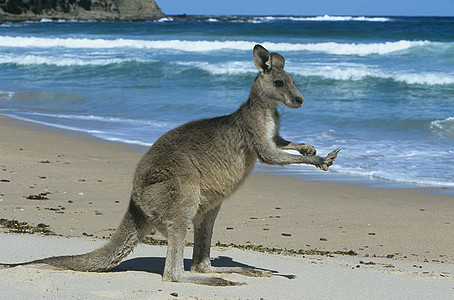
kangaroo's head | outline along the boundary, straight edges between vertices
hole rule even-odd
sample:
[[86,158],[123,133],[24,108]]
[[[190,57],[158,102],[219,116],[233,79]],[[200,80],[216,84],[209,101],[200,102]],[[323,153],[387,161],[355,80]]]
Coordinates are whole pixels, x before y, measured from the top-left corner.
[[290,108],[296,108],[301,107],[304,100],[302,95],[295,86],[293,78],[288,74],[284,70],[285,59],[279,53],[271,53],[261,45],[255,45],[253,52],[253,60],[256,67],[260,72],[254,83],[256,90],[262,100],[274,102],[269,104],[282,103]]

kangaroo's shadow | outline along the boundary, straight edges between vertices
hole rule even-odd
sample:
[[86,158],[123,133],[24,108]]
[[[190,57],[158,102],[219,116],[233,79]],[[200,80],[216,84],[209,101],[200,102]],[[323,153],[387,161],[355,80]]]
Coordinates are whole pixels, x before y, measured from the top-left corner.
[[[124,261],[114,268],[109,271],[112,272],[139,271],[154,273],[162,276],[165,264],[165,257],[143,257],[141,258],[135,258]],[[255,267],[250,265],[245,264],[235,261],[231,257],[223,256],[219,256],[211,261],[213,267],[238,267],[251,268],[268,271],[272,272],[274,276],[280,276],[284,277],[288,279],[294,279],[296,275],[288,275],[280,274],[278,271]],[[189,271],[191,266],[191,259],[184,259],[184,267],[185,271]]]

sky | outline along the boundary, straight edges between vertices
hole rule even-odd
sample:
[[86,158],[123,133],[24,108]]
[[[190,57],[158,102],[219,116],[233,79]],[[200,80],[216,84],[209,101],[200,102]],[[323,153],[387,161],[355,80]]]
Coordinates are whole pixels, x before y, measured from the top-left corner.
[[326,14],[331,15],[380,16],[454,16],[454,0],[258,0],[160,0],[155,0],[164,13],[170,15],[175,14],[202,15],[324,15]]

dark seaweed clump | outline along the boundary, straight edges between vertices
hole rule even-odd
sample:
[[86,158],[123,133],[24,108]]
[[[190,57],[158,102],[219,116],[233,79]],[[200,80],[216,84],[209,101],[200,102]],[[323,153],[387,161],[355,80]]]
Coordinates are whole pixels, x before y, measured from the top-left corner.
[[216,244],[217,247],[231,247],[240,249],[249,250],[265,253],[281,254],[288,255],[316,255],[329,256],[334,254],[356,256],[357,254],[354,250],[345,251],[327,251],[315,249],[301,249],[297,250],[293,249],[289,249],[275,248],[265,247],[261,245],[237,245],[232,243],[228,244],[225,244],[218,242]]
[[56,233],[49,229],[50,226],[43,223],[39,223],[38,225],[34,226],[35,225],[30,225],[26,222],[21,222],[17,220],[11,220],[3,219],[4,218],[0,219],[0,227],[6,228],[9,229],[8,233],[25,233],[30,234],[39,233],[45,235],[56,235]]
[[[297,250],[291,249],[273,248],[265,247],[261,245],[239,245],[231,243],[229,244],[223,244],[218,241],[215,246],[220,247],[230,247],[239,249],[250,250],[258,252],[288,255],[317,255],[328,256],[336,254],[341,255],[345,255],[356,256],[358,253],[352,250],[346,251],[326,251],[315,249],[301,249]],[[146,244],[153,245],[167,245],[167,241],[163,240],[155,239],[151,237],[146,237],[142,242]],[[186,246],[190,247],[193,246],[193,243],[186,243]]]

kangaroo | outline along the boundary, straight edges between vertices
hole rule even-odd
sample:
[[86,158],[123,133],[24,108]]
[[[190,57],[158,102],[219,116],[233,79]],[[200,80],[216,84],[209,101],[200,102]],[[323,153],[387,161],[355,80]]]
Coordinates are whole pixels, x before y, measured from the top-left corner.
[[[229,115],[193,121],[180,126],[166,133],[155,142],[139,162],[134,177],[129,207],[121,223],[112,238],[105,246],[92,252],[80,255],[52,257],[19,264],[0,264],[2,268],[28,264],[46,264],[57,268],[81,271],[103,271],[108,270],[119,264],[150,231],[156,229],[168,239],[168,243],[163,277],[163,281],[180,282],[187,282],[210,285],[238,285],[243,284],[216,277],[201,276],[193,273],[237,273],[249,276],[266,277],[273,275],[270,271],[238,267],[212,267],[210,260],[210,250],[213,227],[222,202],[232,194],[244,181],[253,168],[256,161],[273,165],[302,164],[311,164],[325,171],[332,165],[340,149],[334,150],[325,157],[317,156],[315,148],[308,144],[290,142],[279,136],[280,117],[276,109],[278,104],[283,104],[290,108],[302,107],[303,97],[294,85],[292,77],[284,71],[285,59],[279,54],[270,52],[260,45],[256,45],[253,50],[253,61],[259,73],[252,85],[249,98],[238,110]],[[191,272],[185,272],[183,265],[183,253],[187,229],[192,222],[194,226],[194,243]],[[284,149],[297,150],[301,155],[286,153]]]

